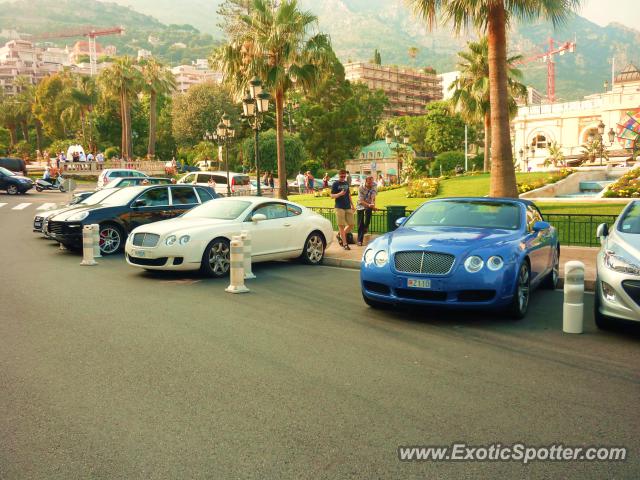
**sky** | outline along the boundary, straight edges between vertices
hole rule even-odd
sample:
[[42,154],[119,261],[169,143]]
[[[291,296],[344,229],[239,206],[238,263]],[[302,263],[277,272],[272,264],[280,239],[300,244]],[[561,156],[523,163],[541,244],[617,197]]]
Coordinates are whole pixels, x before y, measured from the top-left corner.
[[640,29],[640,0],[584,0],[580,14],[598,25],[605,26],[612,22],[617,22],[629,27]]

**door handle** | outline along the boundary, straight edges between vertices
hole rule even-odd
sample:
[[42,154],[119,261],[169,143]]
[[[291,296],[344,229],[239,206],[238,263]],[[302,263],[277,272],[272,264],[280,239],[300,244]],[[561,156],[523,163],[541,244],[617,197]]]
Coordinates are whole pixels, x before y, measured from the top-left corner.
[[286,223],[284,224],[283,225],[283,226],[288,227],[292,226],[290,225],[292,224]]

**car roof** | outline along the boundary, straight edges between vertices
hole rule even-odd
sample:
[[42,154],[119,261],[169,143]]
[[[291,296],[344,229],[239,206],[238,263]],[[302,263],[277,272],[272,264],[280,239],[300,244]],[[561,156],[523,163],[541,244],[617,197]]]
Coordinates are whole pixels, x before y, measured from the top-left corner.
[[[222,175],[226,176],[227,175],[227,171],[196,171],[192,172],[189,172],[189,174],[193,173],[200,174],[209,174]],[[248,174],[245,174],[237,172],[229,171],[229,175],[231,176],[236,175],[241,175],[248,176]]]

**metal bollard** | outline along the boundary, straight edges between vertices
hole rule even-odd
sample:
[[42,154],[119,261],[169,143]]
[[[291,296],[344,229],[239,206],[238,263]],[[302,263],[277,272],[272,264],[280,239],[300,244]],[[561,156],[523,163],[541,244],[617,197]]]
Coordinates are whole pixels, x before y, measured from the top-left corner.
[[255,279],[256,277],[252,271],[251,248],[252,250],[251,241],[251,236],[249,231],[246,230],[242,231],[240,236],[243,243],[243,255],[244,275],[244,279]]
[[101,258],[100,248],[99,244],[100,240],[100,229],[99,224],[93,224],[91,225],[92,229],[93,237],[94,258]]
[[584,300],[584,264],[579,261],[570,261],[565,264],[564,275],[565,273],[564,292],[563,317],[563,332],[579,334],[583,332]]
[[230,285],[224,290],[227,292],[236,294],[249,292],[249,290],[244,283],[244,273],[243,244],[240,236],[233,236],[231,241],[230,264]]
[[80,265],[86,266],[90,266],[97,265],[94,259],[93,241],[93,229],[91,225],[85,225],[82,230],[83,244],[83,258]]

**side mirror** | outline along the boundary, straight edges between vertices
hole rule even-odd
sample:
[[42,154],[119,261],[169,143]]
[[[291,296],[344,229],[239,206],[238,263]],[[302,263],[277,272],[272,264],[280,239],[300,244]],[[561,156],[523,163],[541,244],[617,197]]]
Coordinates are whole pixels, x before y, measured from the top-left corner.
[[601,241],[606,237],[608,236],[609,232],[608,225],[605,223],[601,223],[597,228],[596,233],[596,237],[600,239]]
[[406,222],[407,218],[408,217],[400,217],[402,218],[398,218],[395,222],[396,227],[400,227],[401,226]]
[[252,221],[255,223],[266,220],[268,218],[263,214],[255,214],[253,215],[252,216]]
[[146,206],[146,201],[143,199],[137,199],[133,202],[132,206],[133,208],[137,208],[141,207]]
[[533,226],[533,230],[534,232],[538,232],[548,230],[551,226],[548,222],[544,221],[536,221]]

